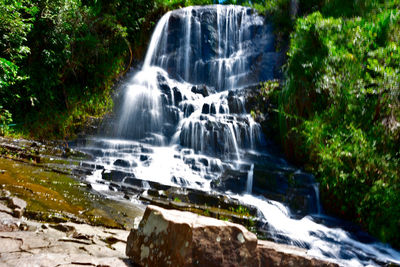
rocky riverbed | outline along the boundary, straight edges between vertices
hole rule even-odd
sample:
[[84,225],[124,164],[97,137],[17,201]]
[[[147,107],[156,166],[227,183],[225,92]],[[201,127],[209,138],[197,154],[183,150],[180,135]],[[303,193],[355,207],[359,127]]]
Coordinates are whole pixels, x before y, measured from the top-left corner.
[[130,262],[125,255],[126,240],[129,232],[124,230],[101,227],[91,226],[87,224],[79,224],[71,222],[61,223],[46,223],[30,220],[23,216],[25,211],[26,203],[24,200],[12,196],[10,192],[1,190],[0,213],[0,266],[77,266],[81,265],[90,266],[131,266]]
[[70,222],[60,223],[45,223],[31,220],[24,217],[26,202],[12,195],[9,191],[1,190],[0,207],[0,266],[165,266],[187,266],[207,264],[211,266],[309,266],[336,266],[336,265],[308,257],[305,250],[258,240],[255,235],[246,230],[243,226],[198,215],[192,213],[164,209],[153,206],[149,206],[139,226],[135,224],[130,233],[126,230],[114,229]]
[[102,196],[92,191],[90,187],[82,178],[82,174],[76,170],[82,160],[89,156],[80,152],[72,150],[62,143],[58,142],[45,143],[29,140],[0,138],[0,188],[10,191],[13,195],[25,200],[27,204],[25,216],[41,221],[52,222],[65,222],[69,221],[121,229],[131,228],[134,218],[141,217],[145,208],[143,204],[126,201],[116,201]]
[[[92,191],[89,185],[81,178],[88,169],[80,163],[89,156],[73,150],[61,143],[43,143],[27,140],[0,138],[0,244],[0,266],[136,266],[144,263],[126,256],[126,247],[133,248],[135,240],[127,241],[130,229],[134,233],[140,233],[141,229],[138,225],[148,204],[154,204],[170,209],[186,210],[209,216],[242,223],[249,228],[255,224],[252,210],[241,206],[234,201],[217,195],[199,195],[196,190],[182,192],[175,188],[164,188],[164,190],[150,190],[146,198],[143,194],[140,202],[108,199]],[[230,233],[230,227],[239,228],[257,242],[260,250],[257,257],[266,252],[273,266],[289,260],[291,262],[311,262],[309,257],[300,249],[258,240],[255,235],[249,232],[242,226],[222,221],[218,221],[225,226],[217,231]],[[148,223],[158,224],[157,220],[152,222],[145,216],[142,225]],[[207,218],[184,211],[183,215],[193,214],[192,218]],[[172,221],[182,219],[178,211]],[[201,238],[202,242],[210,244],[214,241]],[[197,228],[194,223],[188,222],[189,227]],[[233,204],[231,209],[223,206]],[[139,253],[143,243],[139,243]],[[209,218],[214,222],[219,220]],[[196,251],[201,254],[206,251]],[[157,264],[163,264],[161,259]],[[178,231],[175,236],[180,237]],[[157,184],[152,185],[157,189]],[[229,229],[225,229],[227,224]]]

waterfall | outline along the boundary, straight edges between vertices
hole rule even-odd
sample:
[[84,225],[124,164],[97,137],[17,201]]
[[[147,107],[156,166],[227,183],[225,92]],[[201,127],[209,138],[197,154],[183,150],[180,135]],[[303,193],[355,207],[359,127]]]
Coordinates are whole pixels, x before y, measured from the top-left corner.
[[316,200],[317,214],[321,214],[322,210],[321,204],[320,201],[319,185],[320,184],[317,183],[313,184],[314,192],[315,190]]
[[253,181],[254,164],[252,164],[249,172],[248,172],[246,188],[246,193],[250,194],[252,193]]
[[248,86],[273,77],[273,68],[268,68],[264,66],[275,66],[270,62],[275,60],[276,54],[274,50],[271,26],[264,23],[264,19],[256,14],[249,8],[234,6],[221,6],[209,7],[190,7],[167,13],[159,22],[154,32],[146,57],[144,67],[151,65],[158,66],[167,71],[174,78],[182,79],[193,84],[204,84],[213,88],[218,91]]
[[[319,204],[319,195],[314,177],[290,165],[268,146],[259,124],[253,120],[246,108],[246,95],[262,81],[275,78],[275,70],[278,54],[275,50],[272,26],[249,7],[213,5],[214,6],[189,7],[166,13],[157,24],[150,42],[142,69],[129,77],[122,88],[120,106],[115,115],[115,121],[105,138],[92,138],[82,150],[93,155],[96,171],[86,177],[94,189],[106,193],[117,189],[124,193],[139,187],[146,192],[151,189],[160,195],[168,187],[195,189],[204,192],[224,194],[227,198],[233,198],[247,205],[257,207],[262,225],[274,240],[306,248],[311,255],[347,265],[373,265],[387,261],[400,263],[400,253],[381,244],[364,244],[353,239],[352,235],[339,228],[330,228],[313,220],[330,221],[318,210],[320,217],[316,219],[307,215],[315,213],[315,203]],[[133,192],[139,196],[141,190]]]

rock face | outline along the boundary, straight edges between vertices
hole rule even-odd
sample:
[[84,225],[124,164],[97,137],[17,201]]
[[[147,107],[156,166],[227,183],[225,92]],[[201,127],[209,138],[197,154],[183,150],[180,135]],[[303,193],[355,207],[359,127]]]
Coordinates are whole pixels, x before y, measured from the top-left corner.
[[126,252],[134,262],[143,266],[210,266],[239,265],[243,266],[250,263],[257,264],[253,256],[257,246],[257,239],[254,234],[246,230],[243,226],[202,216],[192,213],[173,210],[168,210],[153,206],[148,206],[141,222],[138,230],[131,231],[128,240]]
[[279,245],[264,241],[259,244],[256,236],[241,225],[231,223],[197,215],[192,213],[173,210],[168,210],[154,206],[148,206],[138,229],[133,229],[128,237],[126,253],[134,263],[140,266],[255,266],[335,266],[337,265],[309,258],[302,249]]

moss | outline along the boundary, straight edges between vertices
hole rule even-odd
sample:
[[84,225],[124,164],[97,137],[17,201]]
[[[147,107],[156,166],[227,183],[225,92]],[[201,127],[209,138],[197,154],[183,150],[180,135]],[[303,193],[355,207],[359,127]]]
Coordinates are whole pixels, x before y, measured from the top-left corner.
[[27,202],[27,208],[26,215],[38,220],[51,222],[76,221],[84,221],[93,225],[100,225],[115,228],[124,228],[124,226],[133,227],[134,217],[143,215],[141,209],[132,209],[132,206],[105,199],[89,190],[85,185],[74,179],[71,176],[46,170],[40,167],[8,159],[0,158],[0,169],[5,171],[0,176],[0,183],[4,188]]

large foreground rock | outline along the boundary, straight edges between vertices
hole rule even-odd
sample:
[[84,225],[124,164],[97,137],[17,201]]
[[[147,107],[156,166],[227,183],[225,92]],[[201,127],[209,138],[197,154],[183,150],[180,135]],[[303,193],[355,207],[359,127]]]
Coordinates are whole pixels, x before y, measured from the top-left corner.
[[335,264],[325,262],[306,256],[303,250],[287,246],[283,246],[264,241],[259,244],[256,236],[241,225],[202,216],[188,212],[183,212],[175,210],[168,210],[155,206],[149,205],[138,228],[131,231],[127,241],[126,253],[134,263],[143,266],[271,266],[335,266]]

